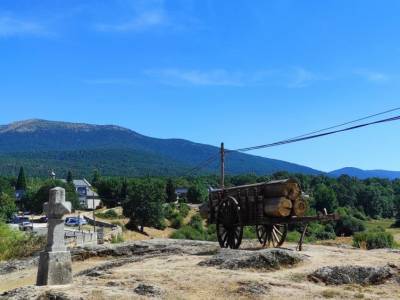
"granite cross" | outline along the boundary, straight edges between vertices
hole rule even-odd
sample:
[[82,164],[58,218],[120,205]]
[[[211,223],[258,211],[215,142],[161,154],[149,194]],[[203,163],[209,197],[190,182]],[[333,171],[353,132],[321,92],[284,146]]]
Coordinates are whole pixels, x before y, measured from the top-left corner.
[[71,255],[65,246],[64,235],[64,220],[62,219],[64,215],[71,212],[71,203],[65,201],[65,189],[57,187],[50,190],[49,202],[44,203],[44,211],[48,217],[48,230],[47,243],[45,251],[41,252],[37,277],[37,285],[60,285],[72,283],[72,270]]

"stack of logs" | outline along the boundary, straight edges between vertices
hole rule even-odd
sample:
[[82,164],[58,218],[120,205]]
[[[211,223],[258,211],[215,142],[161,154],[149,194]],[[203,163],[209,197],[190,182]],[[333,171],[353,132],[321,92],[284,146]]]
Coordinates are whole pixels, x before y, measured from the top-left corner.
[[264,215],[271,217],[287,217],[291,215],[300,217],[304,216],[307,209],[307,204],[305,200],[302,196],[301,190],[299,186],[296,182],[291,180],[285,181],[270,182],[264,186]]

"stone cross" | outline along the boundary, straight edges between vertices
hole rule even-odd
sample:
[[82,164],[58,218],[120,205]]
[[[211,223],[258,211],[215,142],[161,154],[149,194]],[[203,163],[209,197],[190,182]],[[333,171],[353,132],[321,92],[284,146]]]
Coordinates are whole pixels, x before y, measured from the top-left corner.
[[65,202],[65,189],[57,187],[50,190],[49,202],[45,203],[43,208],[48,217],[48,230],[47,243],[45,251],[41,252],[37,277],[37,285],[61,285],[70,284],[72,281],[72,270],[71,255],[65,246],[64,235],[64,220],[62,219],[64,215],[71,212],[71,202]]

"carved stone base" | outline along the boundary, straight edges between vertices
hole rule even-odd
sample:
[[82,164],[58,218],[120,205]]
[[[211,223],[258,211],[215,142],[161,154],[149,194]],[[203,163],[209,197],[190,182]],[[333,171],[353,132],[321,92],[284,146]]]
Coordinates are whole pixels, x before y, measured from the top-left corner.
[[63,251],[61,252],[41,252],[40,255],[39,265],[37,277],[37,286],[52,285],[64,285],[72,283],[72,268],[71,255],[69,251]]

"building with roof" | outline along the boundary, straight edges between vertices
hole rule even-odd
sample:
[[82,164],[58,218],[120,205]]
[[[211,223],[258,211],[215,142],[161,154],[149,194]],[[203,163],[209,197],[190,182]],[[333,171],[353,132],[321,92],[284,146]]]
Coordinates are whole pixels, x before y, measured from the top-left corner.
[[[101,205],[101,199],[100,199],[98,194],[94,191],[91,184],[84,178],[84,179],[73,180],[73,184],[77,193],[78,194],[80,203],[82,208],[91,210],[95,209]],[[63,182],[68,182],[64,179],[62,179]]]

